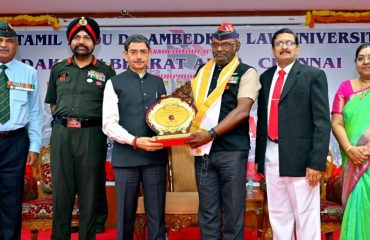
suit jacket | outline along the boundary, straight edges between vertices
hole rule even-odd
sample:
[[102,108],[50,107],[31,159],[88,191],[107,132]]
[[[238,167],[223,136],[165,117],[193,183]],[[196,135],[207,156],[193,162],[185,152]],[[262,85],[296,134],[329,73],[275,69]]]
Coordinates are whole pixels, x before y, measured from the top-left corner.
[[[328,153],[330,133],[330,113],[328,99],[328,89],[326,75],[322,70],[309,66],[301,64],[296,61],[290,71],[282,90],[278,110],[279,117],[278,122],[279,140],[278,138],[279,150],[279,164],[280,176],[294,176],[301,177],[306,175],[306,167],[321,171],[325,170],[327,153]],[[258,171],[264,174],[264,165],[265,161],[266,145],[268,137],[268,108],[269,94],[273,76],[277,68],[276,66],[267,70],[260,76],[260,80],[262,87],[259,94],[257,115],[258,117],[256,147],[256,163],[258,163]]]

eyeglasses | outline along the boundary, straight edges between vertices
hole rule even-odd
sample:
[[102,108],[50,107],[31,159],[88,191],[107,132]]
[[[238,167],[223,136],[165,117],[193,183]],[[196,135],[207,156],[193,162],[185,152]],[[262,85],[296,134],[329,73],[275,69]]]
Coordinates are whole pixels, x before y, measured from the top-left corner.
[[361,63],[365,62],[366,59],[369,63],[370,61],[370,55],[361,55],[357,57],[356,60],[357,62]]
[[218,49],[220,47],[223,49],[228,49],[232,47],[232,46],[236,44],[235,42],[223,42],[221,43],[213,42],[210,44],[213,49]]
[[287,40],[285,41],[276,41],[274,42],[274,46],[282,48],[280,47],[283,47],[285,45],[289,47],[295,46],[296,44],[296,42],[291,40]]

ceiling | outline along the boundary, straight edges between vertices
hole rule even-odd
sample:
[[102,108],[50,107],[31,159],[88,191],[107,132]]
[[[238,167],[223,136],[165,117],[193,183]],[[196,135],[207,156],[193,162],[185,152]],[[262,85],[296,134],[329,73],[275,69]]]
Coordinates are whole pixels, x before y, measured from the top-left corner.
[[156,14],[171,12],[191,12],[196,14],[196,12],[228,12],[230,16],[234,12],[247,12],[260,11],[291,11],[320,10],[370,10],[370,0],[274,0],[230,0],[228,1],[212,0],[146,0],[57,0],[1,0],[0,15],[23,14],[39,14],[52,13],[57,15],[61,13],[119,13],[123,10],[134,16],[136,12]]

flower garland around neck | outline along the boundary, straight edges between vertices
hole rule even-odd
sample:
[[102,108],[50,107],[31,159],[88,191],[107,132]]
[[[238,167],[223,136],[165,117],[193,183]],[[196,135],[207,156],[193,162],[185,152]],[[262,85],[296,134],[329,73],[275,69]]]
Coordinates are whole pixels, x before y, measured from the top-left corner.
[[54,30],[58,30],[61,26],[57,17],[50,15],[31,16],[29,15],[17,15],[19,16],[9,17],[0,17],[0,21],[5,21],[9,23],[13,26],[43,26],[47,25],[48,26],[52,26]]
[[345,12],[341,11],[319,10],[312,10],[314,11],[309,11],[306,13],[305,24],[311,28],[314,28],[316,22],[319,23],[339,23],[337,22],[344,23],[367,22],[370,22],[370,13],[369,11],[363,12]]

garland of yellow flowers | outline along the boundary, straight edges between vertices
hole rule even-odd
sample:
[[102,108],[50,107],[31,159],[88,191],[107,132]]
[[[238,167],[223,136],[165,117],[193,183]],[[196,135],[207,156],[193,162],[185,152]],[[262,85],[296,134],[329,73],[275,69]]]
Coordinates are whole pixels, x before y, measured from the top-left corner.
[[326,11],[320,10],[322,11],[312,10],[314,11],[309,11],[306,13],[305,24],[309,26],[310,28],[314,28],[315,22],[322,23],[331,23],[340,22],[344,23],[363,22],[370,22],[370,13],[369,11],[365,12],[352,12],[354,13],[348,12],[330,11]]
[[41,26],[50,25],[56,30],[60,28],[61,26],[57,18],[53,16],[49,15],[32,16],[28,15],[17,15],[19,16],[11,17],[0,17],[0,21],[5,21],[9,23],[14,26],[21,26],[19,25],[26,26]]

